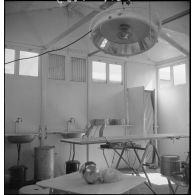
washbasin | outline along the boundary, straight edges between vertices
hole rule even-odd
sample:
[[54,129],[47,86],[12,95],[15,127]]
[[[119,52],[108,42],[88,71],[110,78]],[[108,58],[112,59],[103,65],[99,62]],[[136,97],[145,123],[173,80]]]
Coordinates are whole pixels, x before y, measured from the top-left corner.
[[6,136],[8,141],[12,143],[18,144],[29,143],[33,141],[34,139],[38,134],[34,134],[20,133],[14,133],[12,134],[8,134],[4,135]]
[[73,138],[81,138],[84,134],[85,136],[85,132],[83,131],[73,131],[71,132],[62,132],[60,133],[61,135],[64,139]]

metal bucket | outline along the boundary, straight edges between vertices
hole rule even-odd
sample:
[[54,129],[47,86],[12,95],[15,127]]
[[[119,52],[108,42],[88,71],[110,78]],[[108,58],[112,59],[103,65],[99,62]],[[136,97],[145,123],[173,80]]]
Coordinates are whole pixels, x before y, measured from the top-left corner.
[[76,160],[68,160],[70,161],[66,161],[66,174],[72,173],[73,172],[77,172],[79,170],[80,162]]
[[54,146],[42,146],[40,147],[35,147],[35,154],[34,171],[34,177],[35,181],[38,181],[46,179],[53,178],[54,176]]
[[187,184],[189,184],[190,177],[189,172],[190,166],[189,168],[189,164],[190,163],[186,162],[184,164],[184,179]]
[[20,166],[13,166],[9,168],[10,174],[10,184],[11,188],[17,188],[17,189],[25,185],[26,179],[26,173],[27,167],[23,165],[18,165]]
[[161,155],[160,170],[161,174],[165,176],[172,176],[178,173],[180,173],[180,160],[179,156],[175,155],[163,155],[162,157]]

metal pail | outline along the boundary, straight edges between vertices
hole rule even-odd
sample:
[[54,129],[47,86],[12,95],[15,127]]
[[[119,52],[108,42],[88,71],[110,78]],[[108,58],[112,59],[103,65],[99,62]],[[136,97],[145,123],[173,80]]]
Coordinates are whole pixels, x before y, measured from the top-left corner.
[[179,156],[175,155],[163,155],[162,157],[161,155],[160,170],[161,174],[165,176],[172,176],[180,172],[180,160]]

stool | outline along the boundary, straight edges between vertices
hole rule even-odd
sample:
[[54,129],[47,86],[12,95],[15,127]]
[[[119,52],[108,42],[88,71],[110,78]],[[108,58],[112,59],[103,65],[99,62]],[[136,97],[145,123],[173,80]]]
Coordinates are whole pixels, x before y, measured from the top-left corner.
[[25,186],[19,189],[19,194],[49,194],[50,190],[49,188],[41,188],[40,186],[36,185],[29,185]]

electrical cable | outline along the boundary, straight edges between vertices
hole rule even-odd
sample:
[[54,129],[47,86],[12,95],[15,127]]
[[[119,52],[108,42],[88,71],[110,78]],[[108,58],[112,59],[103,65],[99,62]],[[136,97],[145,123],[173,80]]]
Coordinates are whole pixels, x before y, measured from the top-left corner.
[[54,50],[47,51],[38,55],[29,57],[16,59],[5,63],[6,64],[7,64],[18,61],[22,60],[29,59],[41,56],[54,51],[58,51],[66,48],[72,45],[80,40],[90,33],[92,30],[89,31],[85,34],[79,38],[67,45],[57,49],[52,49]]

